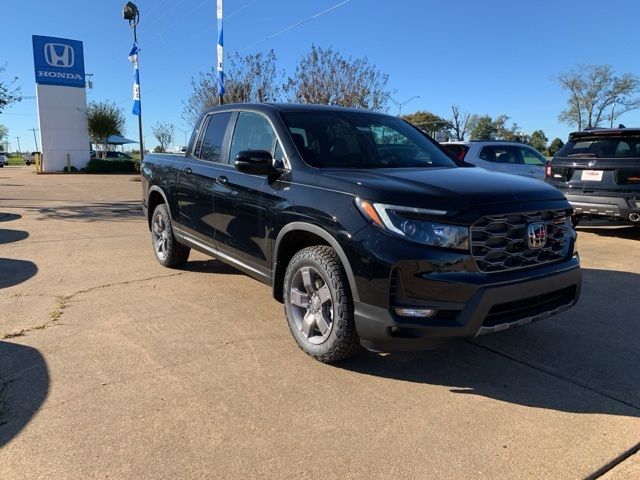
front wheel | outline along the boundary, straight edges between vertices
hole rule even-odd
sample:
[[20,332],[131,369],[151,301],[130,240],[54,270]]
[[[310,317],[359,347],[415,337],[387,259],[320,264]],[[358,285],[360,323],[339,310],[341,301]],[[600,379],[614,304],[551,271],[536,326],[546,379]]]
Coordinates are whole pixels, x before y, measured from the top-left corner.
[[151,228],[151,237],[155,255],[160,264],[166,267],[173,268],[182,265],[187,262],[190,252],[190,248],[178,242],[173,233],[171,225],[170,216],[166,204],[159,204],[155,209],[152,215]]
[[287,268],[284,281],[284,298],[285,312],[291,332],[299,347],[309,355],[322,362],[328,363],[338,361],[355,355],[361,348],[355,326],[353,301],[345,271],[335,250],[328,246],[312,246],[299,251],[291,260]]

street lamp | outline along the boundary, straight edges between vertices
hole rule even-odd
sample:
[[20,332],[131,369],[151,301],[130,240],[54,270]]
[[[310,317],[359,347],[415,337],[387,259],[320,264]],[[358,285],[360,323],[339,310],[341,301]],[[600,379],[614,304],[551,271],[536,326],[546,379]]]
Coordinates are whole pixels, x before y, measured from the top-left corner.
[[388,97],[399,109],[398,117],[399,116],[401,116],[402,108],[405,105],[412,101],[412,100],[420,98],[420,96],[416,95],[402,102],[396,100],[390,96]]
[[135,57],[131,60],[134,64],[135,79],[134,88],[134,100],[137,101],[137,111],[134,105],[134,114],[138,114],[139,143],[140,145],[140,160],[143,161],[144,155],[144,151],[142,127],[141,97],[140,92],[140,87],[138,63],[137,40],[137,32],[136,28],[139,21],[140,14],[138,8],[133,2],[129,1],[123,8],[123,18],[128,21],[130,27],[133,31],[134,47],[129,58]]

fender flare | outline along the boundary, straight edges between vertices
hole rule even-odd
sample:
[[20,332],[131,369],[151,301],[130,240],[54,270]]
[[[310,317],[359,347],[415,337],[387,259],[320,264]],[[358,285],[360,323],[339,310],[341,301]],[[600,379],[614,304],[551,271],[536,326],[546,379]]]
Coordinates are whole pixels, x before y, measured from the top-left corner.
[[[274,258],[272,272],[272,286],[274,298],[277,298],[275,290],[276,286],[276,274],[278,271],[278,254],[281,241],[287,233],[294,231],[306,231],[317,235],[327,242],[337,253],[341,261],[347,277],[354,302],[359,301],[360,297],[358,292],[354,274],[347,256],[337,240],[332,235],[322,228],[316,225],[304,222],[292,222],[283,227],[278,234],[274,246]],[[286,266],[282,266],[279,268],[286,268]]]
[[[149,210],[149,199],[153,192],[158,192],[163,198],[164,202],[167,206],[167,208],[172,225],[173,223],[172,213],[169,202],[167,197],[164,191],[158,185],[154,185],[149,187],[146,200],[146,205],[148,210]],[[147,219],[150,228],[151,215],[153,214],[152,210],[147,212]]]

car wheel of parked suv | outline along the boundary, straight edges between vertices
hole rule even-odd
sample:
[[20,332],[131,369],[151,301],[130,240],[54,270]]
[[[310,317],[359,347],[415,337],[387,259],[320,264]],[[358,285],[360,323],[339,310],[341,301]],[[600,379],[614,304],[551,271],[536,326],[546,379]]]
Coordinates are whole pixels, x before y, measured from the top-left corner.
[[311,356],[323,362],[334,362],[353,356],[361,349],[355,326],[353,312],[353,301],[344,269],[335,250],[328,246],[312,246],[299,251],[291,260],[287,268],[284,281],[284,300],[286,316],[292,333],[300,348]]
[[188,259],[190,252],[190,248],[179,243],[173,234],[169,213],[166,204],[159,204],[155,209],[152,217],[151,232],[152,241],[156,257],[161,265],[171,268],[183,265]]

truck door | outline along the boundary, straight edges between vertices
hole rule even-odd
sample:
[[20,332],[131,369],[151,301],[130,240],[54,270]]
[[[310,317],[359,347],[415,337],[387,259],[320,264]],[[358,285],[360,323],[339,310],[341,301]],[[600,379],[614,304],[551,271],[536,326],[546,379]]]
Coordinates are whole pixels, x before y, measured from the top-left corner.
[[225,156],[225,139],[229,125],[232,112],[222,112],[208,115],[203,121],[194,147],[183,167],[179,175],[178,199],[179,221],[189,233],[210,246],[214,246],[215,227],[214,222],[214,187],[220,172],[217,167]]
[[267,177],[248,174],[238,171],[233,164],[238,153],[243,150],[266,150],[273,154],[277,143],[276,135],[268,119],[259,113],[251,112],[240,112],[237,116],[230,143],[227,165],[218,165],[219,176],[215,185],[214,201],[215,215],[215,239],[219,251],[264,276],[269,277],[271,254],[269,225],[272,223],[269,216],[273,202]]

